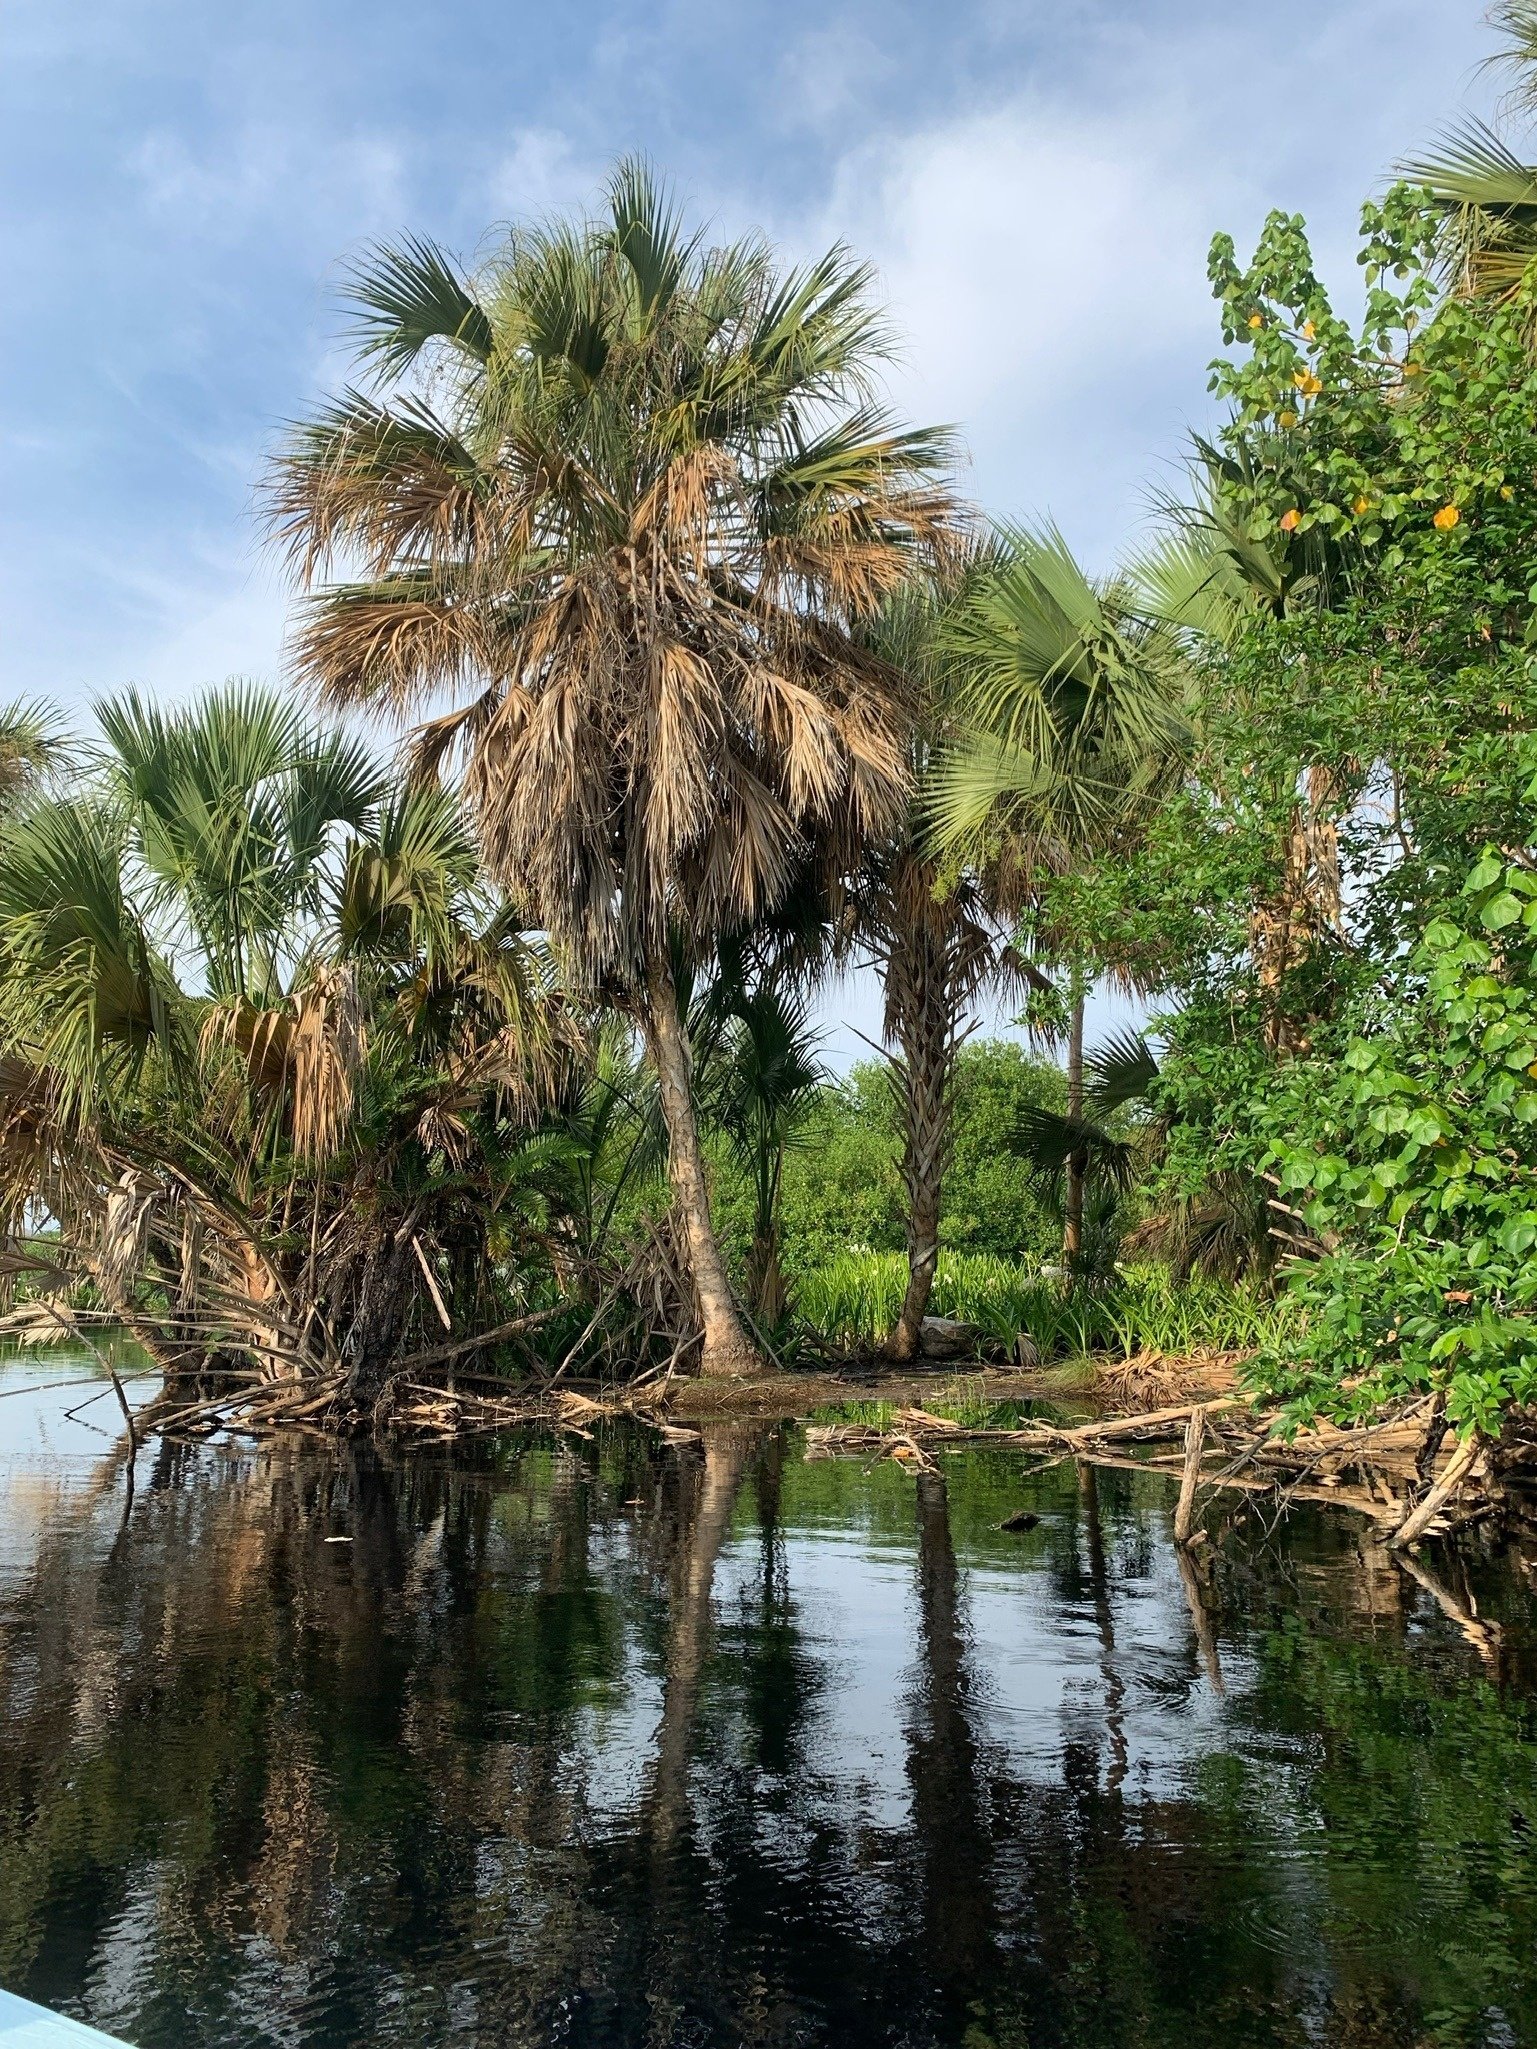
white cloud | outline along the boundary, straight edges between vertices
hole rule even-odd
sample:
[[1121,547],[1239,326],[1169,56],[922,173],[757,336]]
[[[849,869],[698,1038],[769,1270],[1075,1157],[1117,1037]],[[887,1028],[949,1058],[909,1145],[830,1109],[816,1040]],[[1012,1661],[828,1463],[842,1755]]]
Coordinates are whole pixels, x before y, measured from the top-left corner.
[[[1391,36],[1382,0],[1359,0],[1296,48],[1275,48],[1269,26],[1237,10],[1217,28],[1208,18],[1098,19],[1058,38],[1049,72],[1006,65],[1002,90],[905,125],[866,130],[839,156],[825,197],[778,229],[798,249],[844,239],[879,262],[905,353],[892,378],[893,397],[909,419],[956,424],[972,457],[971,491],[990,511],[1012,518],[1050,512],[1093,565],[1107,567],[1135,533],[1150,485],[1167,484],[1193,425],[1210,422],[1206,367],[1221,341],[1205,273],[1212,232],[1230,228],[1243,255],[1271,205],[1307,212],[1320,269],[1344,311],[1359,298],[1354,232],[1359,205],[1400,153],[1455,110],[1450,102],[1476,46],[1472,23],[1436,6],[1413,37]],[[820,34],[831,49],[851,34],[835,23]],[[1235,105],[1233,80],[1260,82]]]
[[868,106],[872,92],[890,82],[897,68],[890,51],[847,20],[832,19],[798,38],[786,51],[779,66],[780,90],[773,110],[787,127],[830,128],[835,122],[844,128]]
[[256,220],[278,219],[288,234],[301,225],[306,243],[319,233],[329,245],[339,229],[348,236],[398,224],[410,211],[405,153],[400,143],[389,135],[365,132],[321,137],[302,127],[269,120],[252,120],[221,136],[217,147],[195,148],[175,129],[158,128],[141,136],[127,154],[126,167],[150,212],[175,232],[232,241],[245,237]]
[[579,150],[568,135],[556,128],[532,127],[518,131],[511,145],[494,164],[486,185],[489,207],[497,223],[526,222],[590,202],[603,177],[604,164]]

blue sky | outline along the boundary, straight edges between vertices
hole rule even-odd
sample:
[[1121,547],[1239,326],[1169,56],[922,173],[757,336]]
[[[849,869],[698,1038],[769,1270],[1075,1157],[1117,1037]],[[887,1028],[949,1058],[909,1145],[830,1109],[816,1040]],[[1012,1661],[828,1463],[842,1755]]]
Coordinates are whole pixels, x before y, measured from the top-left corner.
[[77,707],[130,681],[171,696],[229,674],[280,674],[284,599],[251,520],[252,487],[280,425],[342,373],[334,292],[343,263],[371,239],[411,228],[471,255],[500,221],[584,200],[616,153],[643,148],[725,232],[756,224],[799,253],[845,237],[879,261],[907,346],[894,394],[914,419],[958,422],[972,457],[971,494],[1012,518],[1050,512],[1091,562],[1108,563],[1135,528],[1149,485],[1170,479],[1187,427],[1206,418],[1205,367],[1218,342],[1203,271],[1213,229],[1251,239],[1269,205],[1304,211],[1342,304],[1353,296],[1355,211],[1397,156],[1434,136],[1464,101],[1487,106],[1481,0],[1343,0],[1310,12],[1233,0],[676,1],[530,8],[520,1],[280,0],[6,0],[0,22],[1,335],[0,696],[49,695]]

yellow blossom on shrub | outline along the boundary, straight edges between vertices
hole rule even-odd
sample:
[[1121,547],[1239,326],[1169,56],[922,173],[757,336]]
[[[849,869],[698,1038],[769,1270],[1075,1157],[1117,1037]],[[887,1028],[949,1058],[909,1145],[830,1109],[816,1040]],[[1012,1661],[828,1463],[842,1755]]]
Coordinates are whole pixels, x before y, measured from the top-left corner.
[[1304,396],[1315,396],[1322,390],[1321,380],[1311,372],[1299,371],[1294,376],[1294,383]]
[[1434,514],[1432,523],[1438,529],[1444,531],[1452,529],[1460,523],[1460,510],[1454,505],[1447,504]]
[[1248,325],[1251,330],[1257,330],[1263,326],[1263,317],[1257,312],[1249,315]]
[[1369,498],[1363,495],[1354,500],[1352,508],[1354,514],[1359,517],[1371,510],[1371,502]]
[[1300,513],[1296,508],[1292,508],[1283,514],[1279,522],[1280,529],[1284,532],[1290,533],[1298,526],[1300,518]]
[[1304,337],[1310,340],[1314,338],[1315,334],[1315,328],[1314,324],[1311,320],[1307,320],[1303,323],[1301,331]]
[[1290,429],[1297,424],[1298,416],[1294,410],[1284,409],[1278,415],[1278,423],[1284,429]]

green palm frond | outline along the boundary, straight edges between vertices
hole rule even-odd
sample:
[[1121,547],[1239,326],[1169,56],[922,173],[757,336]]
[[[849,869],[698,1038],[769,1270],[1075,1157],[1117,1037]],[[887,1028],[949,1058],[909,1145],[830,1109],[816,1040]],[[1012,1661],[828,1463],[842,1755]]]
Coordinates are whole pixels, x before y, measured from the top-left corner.
[[1124,579],[1098,584],[1076,562],[1059,531],[1049,526],[1005,533],[1001,558],[977,582],[950,625],[947,637],[958,667],[954,735],[933,763],[931,804],[937,841],[946,848],[976,847],[993,828],[1017,839],[1024,859],[1059,860],[1063,849],[1091,837],[1154,790],[1183,752],[1187,737],[1183,709],[1188,664],[1178,637],[1166,625],[1139,617],[1132,588]]
[[335,947],[343,959],[364,956],[397,961],[421,953],[440,956],[451,947],[455,926],[472,902],[477,872],[477,852],[459,799],[435,784],[407,783],[382,807],[369,834],[350,841],[332,894],[331,913]]
[[146,921],[124,890],[124,827],[117,806],[88,798],[42,799],[11,820],[0,844],[0,1039],[10,1054],[26,1057],[52,1077],[61,1105],[73,1114],[89,1114],[121,1090],[156,1045],[172,1060],[184,1059],[190,1048],[188,1011],[170,968],[154,946]]
[[50,769],[63,765],[68,753],[64,724],[55,708],[39,701],[19,700],[0,706],[0,810],[10,807],[37,788]]
[[1506,102],[1512,109],[1531,110],[1537,103],[1537,0],[1495,0],[1486,17],[1488,25],[1500,39],[1499,47],[1484,60],[1484,69],[1505,70],[1513,74],[1513,82]]
[[1229,645],[1254,607],[1253,596],[1231,555],[1213,530],[1191,523],[1160,534],[1128,564],[1125,574],[1133,605],[1144,617],[1218,645]]
[[1015,1145],[1036,1179],[1046,1188],[1058,1187],[1073,1157],[1084,1160],[1087,1180],[1122,1192],[1133,1184],[1137,1167],[1134,1146],[1112,1134],[1095,1118],[1069,1116],[1040,1106],[1033,1106],[1020,1112],[1013,1135]]
[[195,942],[211,992],[270,996],[276,989],[279,957],[319,910],[322,873],[341,828],[363,829],[386,786],[381,769],[355,737],[313,728],[299,699],[248,683],[233,682],[169,713],[131,692],[96,707],[105,746],[98,761],[105,785],[127,821],[129,850],[149,882],[152,904],[171,932],[183,927]]
[[1427,156],[1406,162],[1402,167],[1405,176],[1431,190],[1439,199],[1456,204],[1474,206],[1490,212],[1537,206],[1537,171],[1524,163],[1494,129],[1476,117],[1468,117],[1461,125],[1449,131],[1439,147]]
[[1450,132],[1433,153],[1403,166],[1404,175],[1427,188],[1442,214],[1443,261],[1459,289],[1499,295],[1516,288],[1537,250],[1537,169],[1525,164],[1489,125],[1472,117]]
[[495,343],[490,323],[449,258],[441,249],[426,239],[408,236],[400,244],[380,246],[353,268],[345,288],[345,298],[358,309],[354,325],[361,357],[375,366],[380,377],[393,378],[408,369],[424,348],[435,342],[451,344],[476,362],[485,363]]
[[612,251],[625,262],[633,282],[635,319],[642,325],[656,312],[669,304],[699,251],[702,236],[684,234],[681,212],[646,160],[633,156],[620,162],[610,177],[607,195]]
[[1086,1056],[1086,1097],[1099,1115],[1104,1116],[1127,1105],[1144,1102],[1159,1073],[1159,1064],[1142,1032],[1129,1028],[1110,1036]]

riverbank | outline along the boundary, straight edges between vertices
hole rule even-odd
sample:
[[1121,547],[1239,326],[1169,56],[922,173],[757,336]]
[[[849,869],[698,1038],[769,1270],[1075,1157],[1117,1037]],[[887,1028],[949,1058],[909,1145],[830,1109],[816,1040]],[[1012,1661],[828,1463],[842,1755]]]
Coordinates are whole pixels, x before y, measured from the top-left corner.
[[1024,1371],[927,1365],[901,1368],[870,1358],[731,1381],[662,1375],[623,1384],[560,1380],[511,1385],[494,1377],[462,1374],[394,1381],[384,1402],[367,1417],[346,1411],[339,1382],[246,1386],[186,1405],[159,1397],[131,1419],[133,1441],[152,1434],[171,1441],[225,1436],[258,1441],[287,1434],[366,1435],[412,1445],[448,1445],[534,1426],[581,1439],[620,1419],[641,1422],[667,1438],[699,1438],[736,1425],[804,1423],[813,1455],[875,1457],[926,1469],[967,1444],[1006,1447],[1035,1463],[1083,1462],[1158,1472],[1179,1485],[1178,1541],[1198,1547],[1226,1504],[1243,1495],[1269,1496],[1280,1508],[1304,1501],[1359,1515],[1395,1550],[1495,1519],[1536,1527],[1537,1441],[1519,1430],[1498,1441],[1453,1432],[1438,1401],[1426,1395],[1346,1429],[1322,1421],[1298,1430],[1246,1391],[1242,1371],[1249,1355],[1232,1352],[1173,1358],[1151,1353]]

